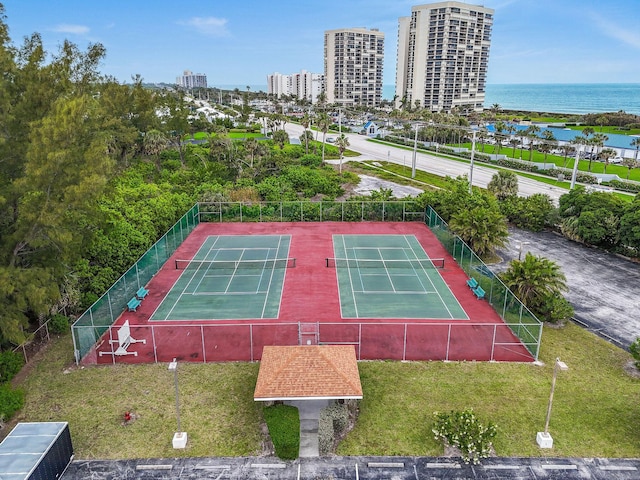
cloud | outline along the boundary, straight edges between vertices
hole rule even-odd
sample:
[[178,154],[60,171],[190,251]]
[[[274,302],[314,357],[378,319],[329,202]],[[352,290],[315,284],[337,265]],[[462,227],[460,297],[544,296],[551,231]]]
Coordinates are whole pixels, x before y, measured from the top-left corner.
[[640,34],[633,30],[623,28],[622,24],[615,24],[597,15],[591,15],[592,18],[597,26],[603,34],[620,41],[636,49],[640,49]]
[[84,35],[89,34],[90,28],[82,25],[64,24],[60,24],[53,28],[54,32],[73,34],[80,35]]
[[186,21],[178,22],[179,24],[189,26],[194,28],[201,33],[208,36],[221,37],[228,36],[229,33],[226,27],[227,19],[212,17],[194,17]]

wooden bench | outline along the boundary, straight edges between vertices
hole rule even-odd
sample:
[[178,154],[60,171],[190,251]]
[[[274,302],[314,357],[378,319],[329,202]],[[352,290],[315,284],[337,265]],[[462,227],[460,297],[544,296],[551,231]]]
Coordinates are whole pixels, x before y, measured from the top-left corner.
[[136,311],[137,307],[139,307],[142,301],[135,296],[128,301],[127,305],[128,311]]
[[473,289],[473,293],[475,294],[478,299],[483,299],[485,296],[485,292],[482,288],[482,287],[478,285],[477,287]]
[[136,297],[140,300],[144,299],[148,294],[149,292],[149,290],[144,288],[145,287],[140,287],[136,293]]
[[479,286],[479,285],[476,279],[472,277],[466,281],[466,282],[468,286],[472,289],[474,289]]

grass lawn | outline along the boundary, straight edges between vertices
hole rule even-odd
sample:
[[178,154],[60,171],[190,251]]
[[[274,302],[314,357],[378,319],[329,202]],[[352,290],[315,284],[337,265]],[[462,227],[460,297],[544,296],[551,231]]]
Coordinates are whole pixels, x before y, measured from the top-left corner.
[[596,133],[612,134],[629,135],[640,135],[640,129],[630,129],[624,130],[617,126],[607,126],[593,125],[589,126],[585,125],[581,125],[579,126],[572,126],[566,127],[580,132],[588,127],[592,128]]
[[[636,428],[640,401],[640,380],[625,375],[623,368],[630,355],[571,323],[563,329],[545,328],[542,341],[541,359],[547,364],[543,368],[529,364],[456,362],[410,362],[372,361],[359,363],[364,395],[356,427],[341,444],[338,453],[344,455],[441,455],[443,450],[430,433],[433,422],[433,412],[472,407],[482,421],[491,420],[499,426],[494,448],[499,456],[640,457],[640,429]],[[21,385],[27,392],[26,404],[16,421],[69,421],[77,459],[114,459],[189,456],[243,456],[261,454],[262,406],[252,399],[259,365],[255,363],[179,364],[179,381],[182,427],[190,435],[186,450],[173,450],[171,442],[176,426],[173,374],[167,370],[167,364],[126,365],[73,368],[71,337],[65,336],[54,341]],[[550,428],[555,443],[553,451],[539,450],[535,441],[536,432],[543,429],[550,388],[553,361],[557,356],[567,363],[571,370],[559,373]],[[128,425],[122,426],[122,416],[127,409],[140,417]]]

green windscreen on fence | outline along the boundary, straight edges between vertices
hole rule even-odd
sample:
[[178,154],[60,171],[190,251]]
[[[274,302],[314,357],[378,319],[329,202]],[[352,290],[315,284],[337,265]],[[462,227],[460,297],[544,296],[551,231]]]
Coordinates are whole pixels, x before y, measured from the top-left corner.
[[199,222],[199,205],[196,204],[168,231],[130,268],[111,286],[109,290],[75,321],[72,327],[75,359],[77,363],[88,353],[98,340],[118,318],[126,306],[128,301],[133,297],[139,288],[145,286],[153,276],[187,237]]
[[504,284],[461,238],[449,231],[448,226],[444,220],[429,206],[426,213],[426,224],[469,277],[475,278],[486,293],[485,298],[537,361],[539,352],[542,330],[542,323]]

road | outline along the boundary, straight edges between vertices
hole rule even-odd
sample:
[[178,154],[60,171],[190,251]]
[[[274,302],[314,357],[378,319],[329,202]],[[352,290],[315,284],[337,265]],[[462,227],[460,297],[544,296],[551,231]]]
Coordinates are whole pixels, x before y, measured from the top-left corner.
[[[360,153],[361,157],[354,157],[358,160],[372,160],[389,161],[394,163],[411,167],[412,163],[413,151],[389,145],[385,145],[369,141],[369,137],[362,135],[347,133],[350,145],[349,149]],[[417,152],[416,157],[416,169],[442,176],[449,176],[454,178],[463,175],[470,176],[470,167],[469,163],[448,159],[425,153]],[[519,191],[520,196],[529,196],[536,193],[544,193],[549,195],[556,205],[561,195],[566,194],[567,190],[530,179],[518,175]],[[473,185],[485,188],[495,173],[495,169],[480,166],[476,163],[473,169],[472,181]],[[290,137],[296,138],[303,134],[304,128],[296,124],[287,124],[285,128]],[[328,136],[335,136],[334,132]]]

